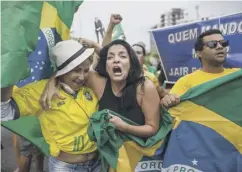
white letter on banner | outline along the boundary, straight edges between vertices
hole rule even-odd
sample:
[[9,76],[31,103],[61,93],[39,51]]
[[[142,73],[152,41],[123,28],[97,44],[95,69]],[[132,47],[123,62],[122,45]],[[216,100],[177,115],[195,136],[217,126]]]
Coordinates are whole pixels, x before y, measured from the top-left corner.
[[176,42],[181,42],[182,41],[182,37],[181,32],[177,32],[179,33],[175,33],[175,38]]
[[230,23],[229,24],[228,31],[228,35],[233,34],[236,32],[237,27],[237,23],[236,22],[232,22]]
[[189,40],[189,30],[185,30],[185,32],[184,30],[182,35],[183,37],[183,41],[185,41]]
[[169,33],[168,38],[169,43],[175,43],[174,36],[174,34],[170,34]]
[[193,28],[195,29],[191,29],[189,35],[190,33],[190,40],[193,40],[197,38],[197,28]]
[[192,58],[197,59],[198,59],[197,53],[196,52],[194,48],[192,50]]
[[228,29],[228,23],[224,23],[226,24],[220,24],[219,29],[223,34],[223,35],[227,35]]
[[185,30],[187,31],[183,31],[183,41],[185,41],[189,40],[189,30]]
[[202,33],[210,29],[212,27],[210,26],[202,26],[201,30],[201,34]]
[[182,71],[183,75],[187,75],[189,72],[189,68],[188,67],[184,67],[183,69],[183,73]]
[[242,21],[241,21],[238,26],[238,33],[242,33]]

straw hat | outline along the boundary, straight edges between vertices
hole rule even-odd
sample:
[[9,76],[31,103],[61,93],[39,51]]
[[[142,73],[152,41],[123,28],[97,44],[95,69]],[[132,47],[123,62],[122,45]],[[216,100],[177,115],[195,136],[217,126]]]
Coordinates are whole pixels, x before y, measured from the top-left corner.
[[87,48],[83,47],[83,45],[76,41],[72,40],[66,40],[58,43],[52,48],[51,53],[51,58],[55,63],[57,67],[57,72],[56,77],[59,76],[60,76],[69,72],[79,65],[83,62],[93,54],[94,50],[93,48]]

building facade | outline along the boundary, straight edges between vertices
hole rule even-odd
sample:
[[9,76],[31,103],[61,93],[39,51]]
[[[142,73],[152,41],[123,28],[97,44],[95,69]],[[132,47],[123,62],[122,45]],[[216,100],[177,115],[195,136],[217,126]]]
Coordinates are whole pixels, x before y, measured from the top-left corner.
[[[160,22],[151,28],[152,29],[162,28],[164,27],[171,26],[179,24],[189,22],[185,19],[187,15],[184,9],[178,8],[172,8],[171,10],[165,13],[161,14],[160,18]],[[150,33],[150,51],[155,53],[156,52],[157,52],[155,45],[154,39],[151,32]]]

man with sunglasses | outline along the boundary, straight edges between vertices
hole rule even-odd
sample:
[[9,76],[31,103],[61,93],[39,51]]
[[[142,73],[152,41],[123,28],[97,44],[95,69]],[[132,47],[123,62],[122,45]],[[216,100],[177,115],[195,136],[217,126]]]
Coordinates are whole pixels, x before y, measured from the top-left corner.
[[[215,29],[211,29],[202,33],[197,39],[195,43],[195,50],[199,59],[202,64],[200,69],[192,73],[182,77],[178,80],[171,90],[170,93],[180,96],[193,87],[214,79],[224,76],[239,70],[239,68],[235,68],[229,69],[224,68],[223,65],[226,59],[227,53],[227,49],[229,42],[224,39],[223,35],[220,30]],[[167,95],[160,101],[164,106],[169,107],[177,104],[177,102],[172,100]]]

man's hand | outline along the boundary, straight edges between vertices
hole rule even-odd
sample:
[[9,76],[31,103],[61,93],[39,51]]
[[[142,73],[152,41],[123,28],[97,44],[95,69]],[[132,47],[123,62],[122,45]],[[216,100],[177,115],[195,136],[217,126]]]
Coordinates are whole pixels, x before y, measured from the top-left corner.
[[120,23],[121,23],[122,19],[122,16],[119,14],[112,14],[110,18],[110,25],[114,26]]
[[178,95],[172,94],[168,94],[163,97],[165,98],[162,98],[160,104],[165,107],[168,108],[172,106],[174,106],[180,103],[180,97]]

